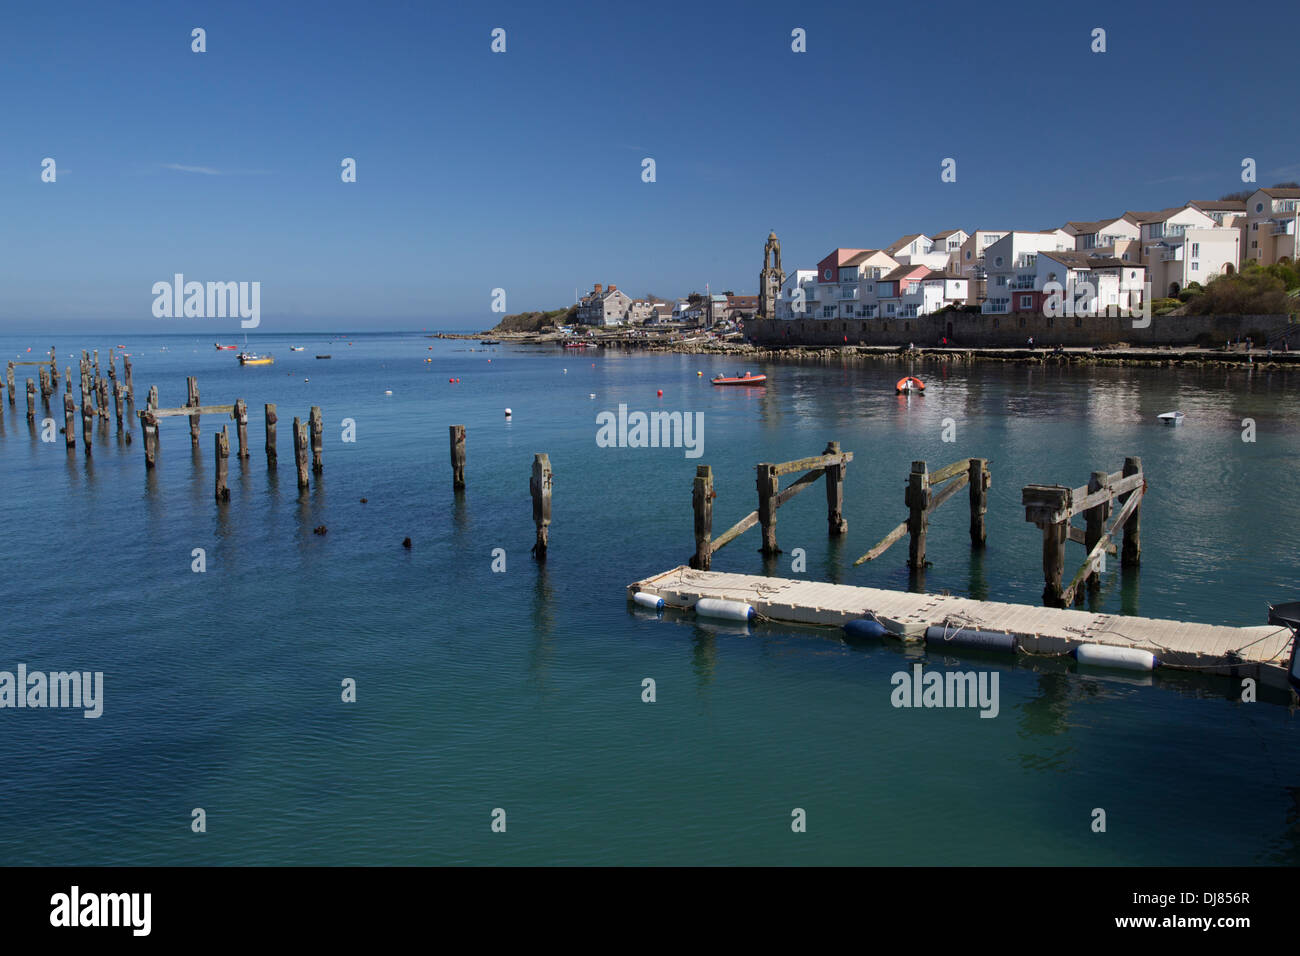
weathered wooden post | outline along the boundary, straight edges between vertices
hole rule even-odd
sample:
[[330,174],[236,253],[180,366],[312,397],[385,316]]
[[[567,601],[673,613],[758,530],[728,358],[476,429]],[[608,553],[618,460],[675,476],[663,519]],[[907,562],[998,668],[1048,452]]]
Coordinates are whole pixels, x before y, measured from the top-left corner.
[[905,503],[910,511],[907,523],[910,537],[909,546],[909,568],[914,571],[924,570],[926,551],[926,539],[928,531],[928,512],[931,501],[931,493],[926,461],[913,461],[907,490],[905,494]]
[[92,432],[94,416],[94,409],[90,402],[88,391],[83,388],[81,405],[84,449],[86,456],[90,456],[92,449]]
[[[843,481],[846,471],[846,463],[826,466],[824,474],[828,520],[828,532],[831,537],[843,535],[847,532],[847,522],[842,513],[843,507]],[[838,441],[830,441],[823,454],[830,455],[840,455],[840,445]]]
[[43,365],[38,368],[39,388],[43,406],[46,411],[50,411],[50,405],[49,400],[52,389],[49,376],[49,370]]
[[150,386],[147,397],[146,407],[150,409],[158,409],[158,393],[157,386]]
[[124,354],[123,359],[125,383],[127,391],[128,401],[134,407],[134,394],[132,376],[132,365],[129,355]]
[[65,438],[66,447],[69,449],[74,449],[76,444],[75,433],[75,414],[76,404],[71,394],[65,392],[64,396]]
[[[187,406],[197,409],[201,404],[196,377],[187,377]],[[189,419],[192,448],[198,450],[200,435],[200,414],[191,414]]]
[[16,403],[15,394],[14,363],[10,361],[7,366],[6,381],[7,385],[9,406],[14,407]]
[[276,468],[278,463],[276,444],[278,420],[275,403],[266,403],[264,407],[266,436],[265,441],[265,448],[268,468]]
[[295,417],[293,421],[293,433],[298,485],[300,489],[307,488],[309,483],[308,472],[308,438],[306,425],[300,422],[299,418]]
[[771,557],[781,553],[776,540],[776,525],[778,505],[779,478],[775,464],[771,463],[761,463],[756,466],[756,482],[758,498],[758,516],[761,527],[762,539],[761,553],[766,557]]
[[535,454],[530,481],[530,489],[533,506],[533,518],[536,529],[536,540],[531,552],[538,561],[545,561],[548,545],[553,477],[548,454]]
[[[1111,512],[1111,502],[1108,500],[1084,511],[1085,523],[1085,538],[1084,543],[1086,552],[1090,554],[1105,532],[1105,523]],[[1089,496],[1107,489],[1109,484],[1109,474],[1104,471],[1093,471],[1087,486]],[[1100,574],[1089,574],[1087,591],[1096,591],[1100,586]],[[1082,594],[1076,591],[1076,604],[1082,600]],[[1100,559],[1104,562],[1104,551]]]
[[26,385],[27,419],[29,423],[34,423],[35,414],[36,387],[33,379],[27,377]]
[[[1141,544],[1140,523],[1142,505],[1140,501],[1124,525],[1121,559],[1121,567],[1136,567],[1140,565]],[[1122,473],[1126,477],[1142,473],[1142,461],[1140,457],[1126,457]],[[1117,496],[1122,507],[1126,503],[1132,492]]]
[[158,420],[153,414],[151,406],[138,412],[144,441],[146,466],[148,470],[155,467],[158,447]]
[[114,398],[116,429],[117,433],[121,434],[123,430],[123,395],[124,389],[121,383],[114,382]]
[[238,448],[237,453],[239,459],[244,460],[248,459],[249,455],[247,444],[247,406],[244,399],[238,398],[232,411],[231,416],[236,423]]
[[227,431],[227,426],[223,425],[220,432],[214,434],[216,459],[215,497],[218,503],[229,501],[230,493],[227,485],[228,473],[229,443]]
[[465,488],[466,432],[464,425],[450,425],[449,430],[450,454],[453,473],[453,490],[461,490]]
[[713,505],[714,493],[711,466],[698,465],[692,494],[694,519],[695,553],[690,562],[691,567],[700,570],[709,570],[711,566]]
[[973,549],[985,548],[986,538],[985,518],[987,510],[987,491],[991,483],[991,476],[988,469],[986,459],[978,458],[971,458],[968,474],[970,513],[970,534]]
[[50,353],[51,376],[52,384],[56,390],[59,383],[59,376],[57,366],[57,357],[55,348],[51,346]]
[[1043,532],[1043,565],[1045,584],[1043,595],[1044,604],[1055,607],[1063,607],[1063,590],[1062,581],[1065,559],[1065,551],[1073,502],[1073,490],[1063,486],[1028,485],[1022,489],[1022,503],[1026,509],[1026,520],[1035,523]]
[[66,393],[71,395],[72,388],[71,367],[66,365],[64,380]]
[[99,403],[102,416],[106,423],[110,415],[109,402],[110,394],[109,381],[101,377],[99,380],[100,396]]
[[320,473],[323,469],[323,420],[320,406],[311,406],[309,417],[312,457],[312,469],[314,473]]

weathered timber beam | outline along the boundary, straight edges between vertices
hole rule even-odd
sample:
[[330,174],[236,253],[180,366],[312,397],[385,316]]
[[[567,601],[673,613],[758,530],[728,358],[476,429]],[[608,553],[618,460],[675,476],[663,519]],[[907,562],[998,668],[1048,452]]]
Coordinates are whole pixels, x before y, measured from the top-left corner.
[[892,530],[874,547],[861,557],[854,561],[854,567],[875,559],[884,553],[894,543],[901,539],[908,532],[908,521],[906,519]]
[[[1072,602],[1077,589],[1084,584],[1090,576],[1096,572],[1096,564],[1100,555],[1111,543],[1114,535],[1125,523],[1141,501],[1143,491],[1137,490],[1128,500],[1115,519],[1111,527],[1107,529],[1085,559],[1082,565],[1062,595],[1062,603],[1068,607]],[[1113,552],[1113,546],[1109,549]]]
[[777,507],[781,506],[823,476],[826,471],[821,468],[810,471],[777,495]]
[[845,464],[853,460],[853,452],[843,452],[838,454],[828,455],[821,455],[777,464],[773,466],[776,476],[812,469],[823,469],[828,466]]
[[229,405],[197,406],[183,406],[178,408],[160,409],[153,409],[152,414],[157,418],[167,417],[207,415],[220,413],[229,414],[233,412],[236,407],[233,403]]
[[711,554],[716,552],[746,531],[758,524],[759,517],[757,509],[749,514],[734,526],[712,541]]

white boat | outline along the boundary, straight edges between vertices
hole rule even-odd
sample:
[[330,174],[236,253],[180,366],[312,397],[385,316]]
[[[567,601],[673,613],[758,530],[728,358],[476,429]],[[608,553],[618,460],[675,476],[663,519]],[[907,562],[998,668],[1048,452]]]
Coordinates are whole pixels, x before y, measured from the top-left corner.
[[1158,419],[1164,424],[1172,426],[1176,426],[1182,424],[1184,417],[1184,413],[1180,411],[1172,411],[1157,415]]
[[297,352],[305,351],[305,347],[295,347],[291,346],[289,351]]

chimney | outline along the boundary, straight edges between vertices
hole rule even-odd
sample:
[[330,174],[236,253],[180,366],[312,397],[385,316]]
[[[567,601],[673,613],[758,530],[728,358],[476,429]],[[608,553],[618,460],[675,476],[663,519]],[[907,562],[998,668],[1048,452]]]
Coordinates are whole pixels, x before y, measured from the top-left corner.
[[598,283],[594,285],[594,294],[598,295],[602,292],[602,288],[603,288],[602,284]]
[[612,284],[611,283],[608,287],[608,291],[612,292],[616,290],[616,286]]

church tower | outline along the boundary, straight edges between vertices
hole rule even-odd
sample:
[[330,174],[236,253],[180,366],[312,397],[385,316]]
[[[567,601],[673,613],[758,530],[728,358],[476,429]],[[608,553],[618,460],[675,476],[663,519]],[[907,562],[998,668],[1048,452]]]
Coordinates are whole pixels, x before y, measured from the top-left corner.
[[764,264],[760,274],[758,311],[757,318],[776,318],[776,308],[786,276],[782,268],[780,243],[773,230],[767,238],[764,254]]

